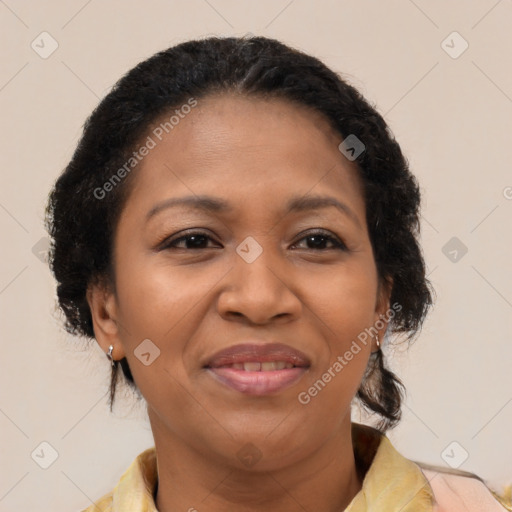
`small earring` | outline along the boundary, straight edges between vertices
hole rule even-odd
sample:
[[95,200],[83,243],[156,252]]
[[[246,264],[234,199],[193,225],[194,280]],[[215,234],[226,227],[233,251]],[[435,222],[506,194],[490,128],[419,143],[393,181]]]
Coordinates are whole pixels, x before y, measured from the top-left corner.
[[378,335],[375,336],[376,340],[376,344],[379,349],[380,347],[380,343]]
[[113,345],[110,345],[109,348],[109,350],[107,354],[108,359],[110,359],[113,368],[115,366],[115,362],[114,362],[112,354],[113,350]]

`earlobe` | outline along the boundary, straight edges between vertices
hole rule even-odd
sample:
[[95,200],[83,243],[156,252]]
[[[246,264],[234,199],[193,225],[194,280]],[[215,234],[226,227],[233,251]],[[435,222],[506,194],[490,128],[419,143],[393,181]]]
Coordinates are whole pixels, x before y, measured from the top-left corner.
[[115,295],[103,285],[99,284],[89,285],[86,295],[91,314],[95,338],[105,353],[109,353],[109,347],[113,345],[112,355],[114,360],[118,360],[124,357],[123,347],[120,339],[119,326],[117,318],[117,307]]

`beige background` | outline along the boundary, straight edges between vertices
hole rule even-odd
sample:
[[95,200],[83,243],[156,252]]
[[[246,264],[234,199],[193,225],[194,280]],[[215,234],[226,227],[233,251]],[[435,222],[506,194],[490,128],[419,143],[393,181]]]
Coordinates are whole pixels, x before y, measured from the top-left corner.
[[[107,405],[108,361],[98,347],[65,335],[54,309],[54,282],[44,263],[34,253],[44,251],[43,209],[50,186],[71,156],[85,118],[123,73],[155,52],[190,38],[211,35],[242,35],[249,32],[278,38],[318,57],[344,75],[372,101],[388,121],[421,184],[424,196],[422,239],[429,273],[439,298],[416,344],[406,353],[388,353],[408,390],[402,423],[388,435],[405,456],[443,466],[446,447],[453,460],[469,454],[460,468],[478,473],[496,488],[512,479],[512,274],[510,264],[512,253],[512,72],[512,1],[343,1],[269,0],[113,1],[87,0],[37,2],[0,0],[1,66],[0,74],[1,142],[0,226],[1,230],[0,309],[1,332],[0,413],[1,446],[0,511],[24,510],[62,512],[80,510],[111,489],[137,454],[153,443],[143,406],[134,405],[129,392],[110,415]],[[454,236],[469,249],[456,263],[448,258],[445,245]],[[38,36],[45,30],[58,42],[58,49],[45,60],[31,48],[31,42],[51,49],[49,36]],[[42,469],[30,455],[36,450],[49,460],[51,450],[44,441],[59,453],[49,469]],[[354,419],[372,423],[355,412]],[[454,59],[466,42],[470,46]]]

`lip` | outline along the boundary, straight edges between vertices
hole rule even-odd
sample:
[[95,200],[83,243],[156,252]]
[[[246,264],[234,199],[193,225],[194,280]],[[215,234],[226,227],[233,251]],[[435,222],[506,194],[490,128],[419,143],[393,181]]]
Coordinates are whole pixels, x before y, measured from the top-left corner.
[[284,361],[299,367],[307,367],[311,364],[309,358],[302,352],[290,346],[280,343],[272,343],[264,342],[260,343],[252,342],[245,343],[232,346],[217,352],[208,360],[204,366],[214,368],[237,363],[254,362]]
[[[207,362],[204,367],[216,380],[241,393],[253,395],[265,395],[281,391],[291,386],[299,380],[308,369],[310,365],[310,360],[304,353],[285,344],[262,342],[264,343],[249,342],[229,347],[214,354]],[[257,371],[248,371],[225,366],[238,363],[258,362],[262,363],[272,361],[283,361],[294,365],[294,367],[279,370]]]

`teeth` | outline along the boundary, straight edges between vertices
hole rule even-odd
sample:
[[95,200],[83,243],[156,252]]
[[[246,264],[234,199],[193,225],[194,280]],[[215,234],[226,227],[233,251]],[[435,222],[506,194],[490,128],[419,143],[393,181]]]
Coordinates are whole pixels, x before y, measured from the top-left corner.
[[242,364],[245,371],[261,371],[261,363],[257,362],[247,362]]
[[270,362],[266,362],[261,364],[261,370],[264,371],[277,370],[281,370],[285,368],[287,363],[282,361],[274,361]]
[[293,364],[288,362],[280,361],[261,362],[256,362],[234,363],[225,367],[233,368],[238,370],[251,371],[272,371],[293,368]]

